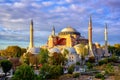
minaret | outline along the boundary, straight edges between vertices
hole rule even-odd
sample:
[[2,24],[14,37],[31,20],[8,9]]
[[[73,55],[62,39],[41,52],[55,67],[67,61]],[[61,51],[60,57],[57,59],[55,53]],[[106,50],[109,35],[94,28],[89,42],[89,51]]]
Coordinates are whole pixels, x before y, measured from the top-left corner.
[[105,24],[105,29],[104,33],[105,39],[105,52],[104,56],[106,56],[106,57],[111,55],[108,53],[108,35],[107,28],[107,24]]
[[90,15],[90,17],[88,29],[88,39],[89,43],[88,41],[89,49],[89,57],[94,57],[92,45],[92,20]]
[[55,36],[55,27],[53,26],[52,32],[52,36]]
[[34,47],[34,43],[32,42],[34,42],[33,37],[34,39],[33,34],[34,30],[33,29],[33,20],[31,20],[30,27],[30,39],[29,48],[33,48]]

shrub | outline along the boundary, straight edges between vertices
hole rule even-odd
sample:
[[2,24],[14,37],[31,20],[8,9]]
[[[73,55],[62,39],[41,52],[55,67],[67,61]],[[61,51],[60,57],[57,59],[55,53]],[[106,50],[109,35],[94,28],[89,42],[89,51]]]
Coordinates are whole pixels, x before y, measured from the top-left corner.
[[80,65],[80,62],[76,62],[76,65]]
[[71,74],[74,72],[74,65],[72,65],[68,67],[68,73]]
[[108,63],[108,59],[104,59],[102,60],[101,60],[97,63],[100,65],[107,64]]
[[65,75],[61,75],[59,78],[59,80],[67,80],[74,77],[73,76],[72,74],[63,74]]
[[104,79],[105,78],[103,74],[99,73],[98,72],[95,76],[95,78],[102,79]]
[[80,75],[80,73],[73,73],[73,78],[78,78]]
[[37,75],[34,74],[34,70],[28,65],[26,64],[22,64],[24,65],[19,66],[15,72],[15,73],[12,78],[12,80],[29,80],[33,79],[34,80],[38,80]]
[[111,64],[107,64],[105,68],[105,73],[108,74],[114,74],[114,68]]
[[92,69],[93,68],[93,64],[89,62],[86,63],[86,64],[88,68],[88,69]]

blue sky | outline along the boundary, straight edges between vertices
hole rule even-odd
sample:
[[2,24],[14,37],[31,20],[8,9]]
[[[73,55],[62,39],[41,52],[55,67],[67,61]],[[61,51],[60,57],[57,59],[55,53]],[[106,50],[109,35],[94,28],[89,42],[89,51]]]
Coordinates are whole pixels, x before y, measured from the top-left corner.
[[0,48],[7,47],[5,46],[12,45],[18,45],[22,47],[27,47],[29,44],[29,28],[30,20],[33,19],[34,21],[34,27],[35,33],[34,31],[35,46],[40,46],[46,43],[47,39],[51,32],[53,26],[55,26],[56,30],[56,33],[60,32],[61,30],[62,29],[70,25],[71,26],[76,29],[84,36],[87,38],[88,28],[88,24],[89,16],[92,15],[93,29],[93,42],[97,42],[103,44],[104,42],[104,31],[105,23],[109,24],[108,25],[108,33],[109,44],[111,44],[120,43],[120,34],[119,36],[120,28],[120,1],[118,0],[106,0],[108,1],[102,0],[0,0]]

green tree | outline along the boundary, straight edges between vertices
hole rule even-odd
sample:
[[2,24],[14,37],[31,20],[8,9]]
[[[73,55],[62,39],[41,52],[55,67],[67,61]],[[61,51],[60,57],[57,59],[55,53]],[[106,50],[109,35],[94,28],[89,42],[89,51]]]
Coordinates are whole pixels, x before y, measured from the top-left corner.
[[12,80],[32,80],[30,79],[34,80],[37,80],[35,74],[34,75],[34,70],[29,66],[26,64],[22,64],[24,65],[19,66],[15,72],[15,73],[12,78]]
[[68,73],[71,74],[74,72],[75,65],[72,65],[68,67]]
[[43,64],[48,62],[49,55],[48,57],[48,55],[49,53],[47,49],[41,49],[39,55],[39,63]]
[[62,69],[61,65],[52,65],[44,64],[40,69],[40,74],[39,74],[41,78],[42,76],[42,80],[50,79],[57,78],[61,75],[63,74],[63,67]]
[[8,71],[9,72],[12,67],[12,63],[8,60],[3,60],[1,62],[1,66],[4,73],[5,73],[5,77]]

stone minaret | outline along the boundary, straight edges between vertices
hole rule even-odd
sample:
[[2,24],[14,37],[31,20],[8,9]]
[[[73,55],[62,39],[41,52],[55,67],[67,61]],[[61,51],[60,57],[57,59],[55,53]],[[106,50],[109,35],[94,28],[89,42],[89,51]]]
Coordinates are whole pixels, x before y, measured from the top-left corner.
[[89,49],[89,57],[94,57],[92,45],[92,20],[90,15],[90,17],[88,29],[88,39],[89,43],[88,41]]
[[55,27],[53,26],[52,32],[52,36],[55,36]]
[[104,37],[105,35],[105,52],[104,56],[106,56],[106,57],[111,55],[108,53],[108,36],[107,27],[107,23],[105,26]]
[[33,48],[34,47],[34,43],[32,42],[34,42],[33,37],[34,39],[33,34],[34,30],[33,29],[33,20],[31,20],[30,27],[30,39],[29,48]]

